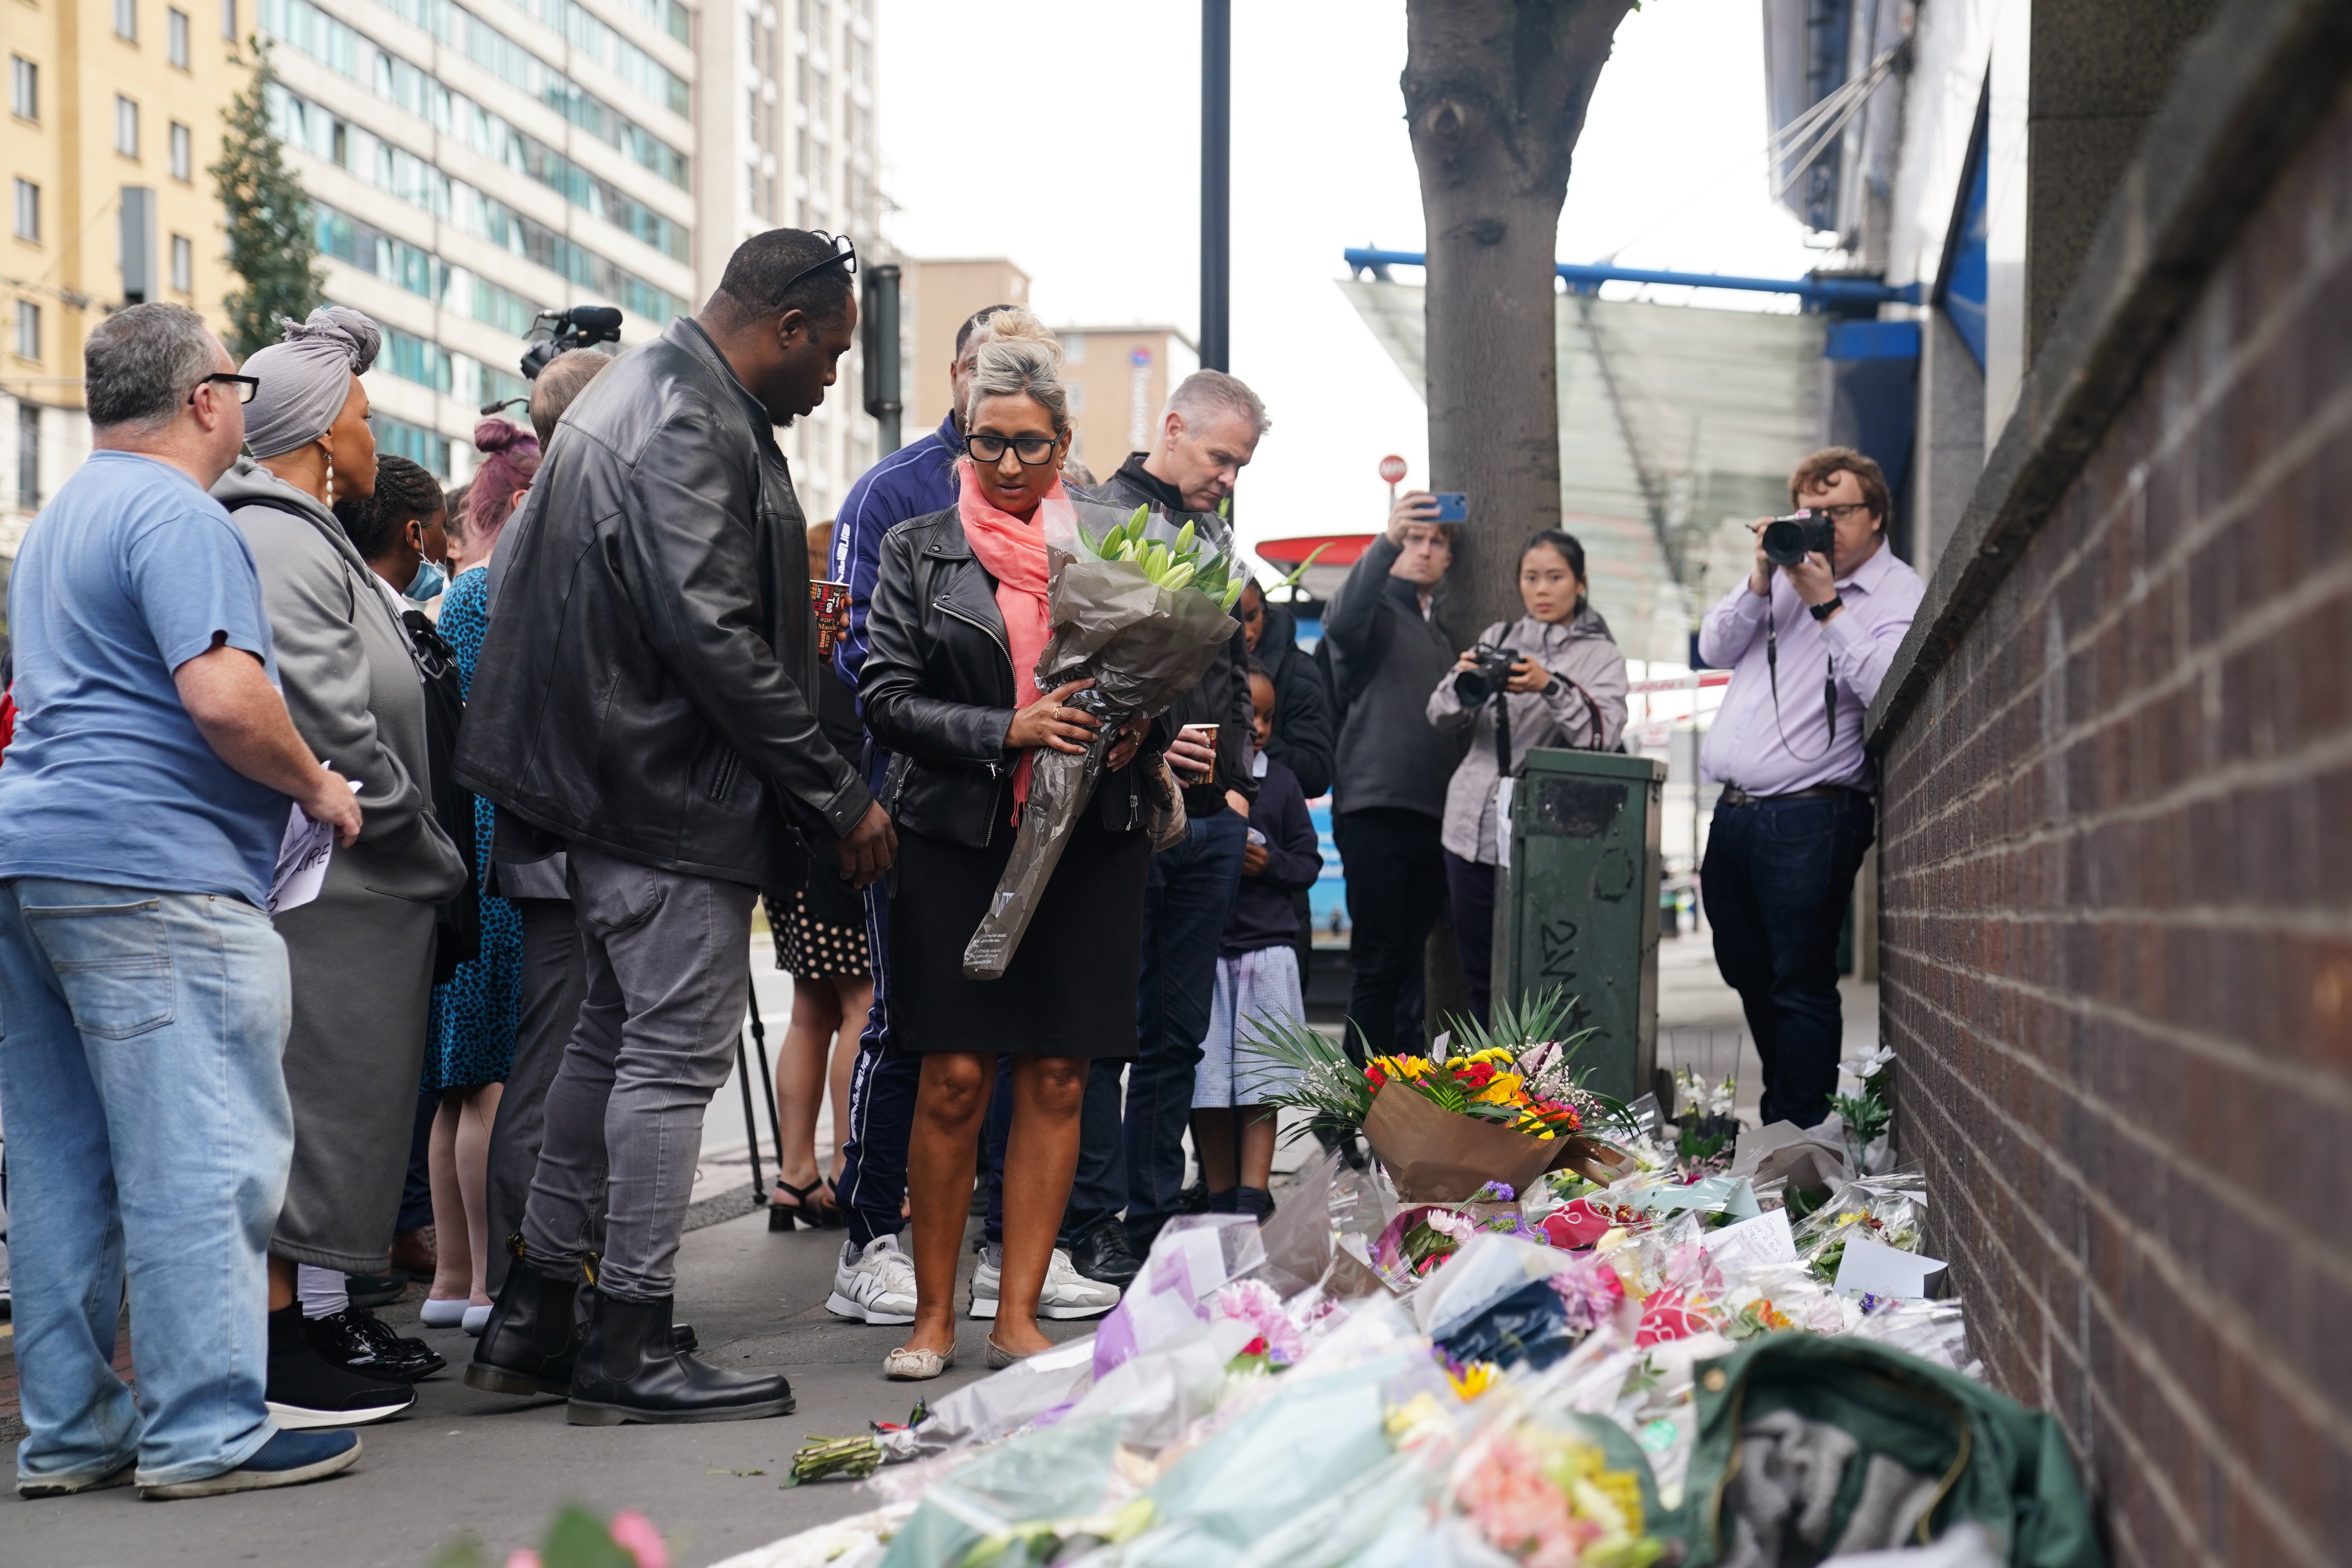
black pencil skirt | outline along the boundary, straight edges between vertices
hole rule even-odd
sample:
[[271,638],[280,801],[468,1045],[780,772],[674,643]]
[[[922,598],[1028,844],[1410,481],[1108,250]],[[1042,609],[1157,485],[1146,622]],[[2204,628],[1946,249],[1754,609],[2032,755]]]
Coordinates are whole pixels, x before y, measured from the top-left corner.
[[1131,1058],[1135,1052],[1143,898],[1150,849],[1145,834],[1109,832],[1093,807],[1083,810],[1027,931],[1002,978],[972,981],[962,974],[963,951],[986,911],[1012,851],[1014,834],[1006,830],[986,849],[971,849],[901,829],[888,922],[887,1014],[894,1049],[1024,1054],[1080,1058]]

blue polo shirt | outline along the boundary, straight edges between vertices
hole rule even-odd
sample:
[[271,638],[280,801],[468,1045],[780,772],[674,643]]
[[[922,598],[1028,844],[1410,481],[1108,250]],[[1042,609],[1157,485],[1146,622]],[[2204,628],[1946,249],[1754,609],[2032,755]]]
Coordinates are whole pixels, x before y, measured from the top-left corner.
[[230,894],[263,905],[289,815],[289,798],[238,773],[219,759],[182,705],[172,672],[222,640],[259,658],[273,686],[278,679],[255,557],[226,510],[182,470],[136,453],[96,450],[30,524],[8,586],[18,725],[0,763],[0,877],[58,878],[161,891]]

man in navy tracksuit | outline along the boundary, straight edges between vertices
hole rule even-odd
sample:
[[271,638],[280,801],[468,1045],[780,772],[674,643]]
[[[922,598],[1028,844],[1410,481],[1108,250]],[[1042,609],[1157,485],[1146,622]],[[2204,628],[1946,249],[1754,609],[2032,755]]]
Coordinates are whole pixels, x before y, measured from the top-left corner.
[[[908,1143],[919,1075],[919,1057],[887,1053],[889,980],[885,880],[866,889],[867,934],[875,984],[874,999],[855,1066],[838,1190],[850,1230],[828,1305],[836,1314],[875,1323],[908,1323],[914,1318],[914,1282],[911,1264],[896,1247],[906,1189]],[[950,375],[955,404],[938,429],[878,462],[855,483],[835,519],[828,577],[850,584],[849,629],[835,647],[835,668],[855,689],[868,649],[866,623],[883,536],[899,522],[955,506],[954,466],[962,453],[960,407],[990,315],[1011,306],[996,305],[977,311],[960,329]],[[869,785],[879,795],[888,758],[869,743],[866,761]]]

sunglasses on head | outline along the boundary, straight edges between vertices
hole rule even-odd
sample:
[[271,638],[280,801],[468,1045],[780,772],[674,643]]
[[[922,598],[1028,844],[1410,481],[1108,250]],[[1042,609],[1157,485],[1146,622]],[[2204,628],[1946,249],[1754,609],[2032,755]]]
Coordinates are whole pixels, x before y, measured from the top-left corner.
[[846,275],[855,276],[857,270],[857,258],[854,242],[845,235],[833,235],[822,230],[813,230],[812,233],[833,247],[832,253],[824,258],[796,272],[774,296],[779,300],[785,299],[798,283],[831,267],[841,265]]

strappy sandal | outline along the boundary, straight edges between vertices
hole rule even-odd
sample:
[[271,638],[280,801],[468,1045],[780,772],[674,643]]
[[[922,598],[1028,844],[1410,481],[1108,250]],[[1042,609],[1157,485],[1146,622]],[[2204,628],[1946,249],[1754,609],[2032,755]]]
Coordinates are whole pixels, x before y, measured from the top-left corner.
[[954,1365],[955,1353],[952,1349],[946,1352],[901,1347],[889,1352],[883,1363],[884,1371],[890,1379],[901,1381],[923,1381],[936,1378]]
[[[778,1178],[775,1184],[776,1192],[790,1194],[794,1201],[792,1205],[778,1204],[772,1195],[768,1207],[768,1228],[772,1233],[791,1232],[797,1223],[813,1230],[839,1229],[846,1223],[828,1181],[822,1176],[805,1186],[796,1187]],[[828,1201],[821,1205],[814,1200],[820,1190],[828,1194]]]

